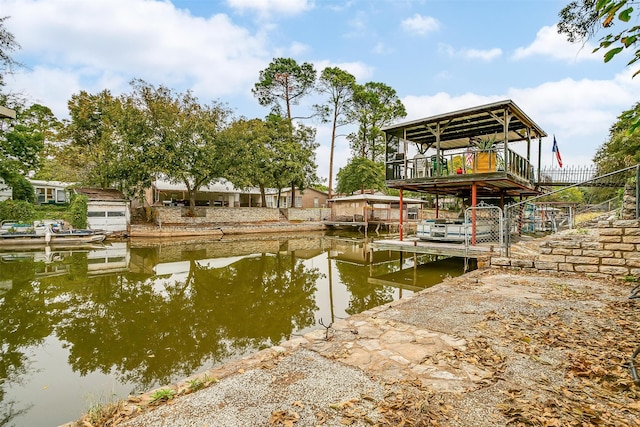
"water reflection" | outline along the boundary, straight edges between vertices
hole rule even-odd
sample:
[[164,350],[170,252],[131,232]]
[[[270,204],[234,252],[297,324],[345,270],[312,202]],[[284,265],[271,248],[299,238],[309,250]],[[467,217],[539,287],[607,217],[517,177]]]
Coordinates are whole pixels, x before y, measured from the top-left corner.
[[326,238],[320,233],[302,237],[280,238],[241,238],[217,242],[116,243],[100,248],[77,251],[0,253],[0,335],[2,346],[0,353],[0,425],[57,425],[77,418],[89,407],[85,399],[88,394],[124,397],[129,394],[166,384],[234,358],[270,346],[317,327],[317,320],[324,315],[334,320],[398,299],[397,287],[368,283],[369,275],[383,276],[400,270],[402,261],[397,253],[375,253],[372,265],[364,242],[352,239]]

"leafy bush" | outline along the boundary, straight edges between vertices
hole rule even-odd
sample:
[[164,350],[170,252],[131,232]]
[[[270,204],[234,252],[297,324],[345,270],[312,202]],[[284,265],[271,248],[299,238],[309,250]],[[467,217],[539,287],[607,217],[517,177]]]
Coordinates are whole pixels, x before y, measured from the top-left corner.
[[26,201],[31,203],[35,203],[35,192],[33,187],[31,183],[24,177],[20,175],[15,175],[7,182],[13,187],[12,195],[12,199],[17,200]]
[[24,222],[30,222],[34,220],[35,216],[35,211],[34,206],[30,203],[25,201],[8,199],[7,201],[0,202],[0,220],[14,220]]
[[71,199],[70,207],[69,212],[70,217],[68,219],[71,224],[74,228],[80,228],[82,229],[87,228],[87,206],[88,198],[83,195],[73,195]]

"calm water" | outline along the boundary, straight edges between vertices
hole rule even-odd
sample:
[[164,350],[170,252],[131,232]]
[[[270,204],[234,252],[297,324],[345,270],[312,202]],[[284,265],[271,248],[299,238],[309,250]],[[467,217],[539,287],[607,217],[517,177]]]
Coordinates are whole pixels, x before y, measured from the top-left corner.
[[100,249],[71,251],[0,253],[0,374],[4,380],[0,385],[0,426],[56,426],[76,419],[91,406],[172,383],[182,378],[318,328],[318,321],[330,322],[403,297],[440,281],[444,275],[462,275],[463,266],[460,260],[433,261],[430,257],[418,258],[419,268],[413,268],[413,257],[401,260],[398,253],[377,252],[370,264],[361,240],[351,238],[309,233],[291,237],[247,237],[211,242],[179,242],[145,243],[138,241],[113,243]]

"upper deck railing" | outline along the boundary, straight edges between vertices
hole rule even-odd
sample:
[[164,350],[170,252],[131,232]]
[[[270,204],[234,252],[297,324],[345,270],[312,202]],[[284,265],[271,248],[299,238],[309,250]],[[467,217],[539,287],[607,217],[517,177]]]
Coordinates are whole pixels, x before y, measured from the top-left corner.
[[439,157],[435,155],[426,156],[418,155],[411,159],[405,159],[402,153],[397,154],[395,159],[386,162],[386,180],[391,181],[397,180],[430,179],[470,174],[483,174],[497,172],[505,172],[505,164],[508,173],[530,182],[534,181],[534,170],[531,164],[523,157],[511,150],[507,150],[507,162],[504,161],[502,150],[474,150],[443,155]]

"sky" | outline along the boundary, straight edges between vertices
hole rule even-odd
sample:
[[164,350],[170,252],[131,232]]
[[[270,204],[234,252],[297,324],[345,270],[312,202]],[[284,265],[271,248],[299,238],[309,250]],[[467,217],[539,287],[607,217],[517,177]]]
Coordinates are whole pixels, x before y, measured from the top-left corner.
[[[598,39],[572,44],[556,32],[559,12],[569,0],[110,0],[0,0],[0,16],[9,16],[4,25],[22,48],[11,56],[25,66],[6,78],[6,90],[26,95],[30,101],[48,106],[60,120],[68,118],[67,101],[81,90],[95,94],[107,88],[114,95],[130,92],[132,78],[184,92],[190,89],[203,105],[217,100],[228,105],[237,117],[265,118],[270,108],[260,106],[251,91],[260,74],[274,58],[283,57],[313,64],[318,73],[327,66],[339,67],[354,75],[358,83],[381,82],[393,88],[407,109],[407,121],[507,99],[511,99],[550,136],[543,140],[542,165],[552,165],[552,142],[555,134],[565,167],[590,165],[597,149],[607,140],[610,127],[621,113],[640,101],[640,76],[633,80],[634,69],[627,68],[628,54],[620,55],[605,65],[601,53],[592,53]],[[310,119],[305,124],[316,127],[318,176],[328,178],[331,127]],[[342,135],[336,140],[334,174],[352,157],[348,144]],[[312,104],[324,101],[320,96],[311,96],[293,108],[294,116],[304,116]]]

